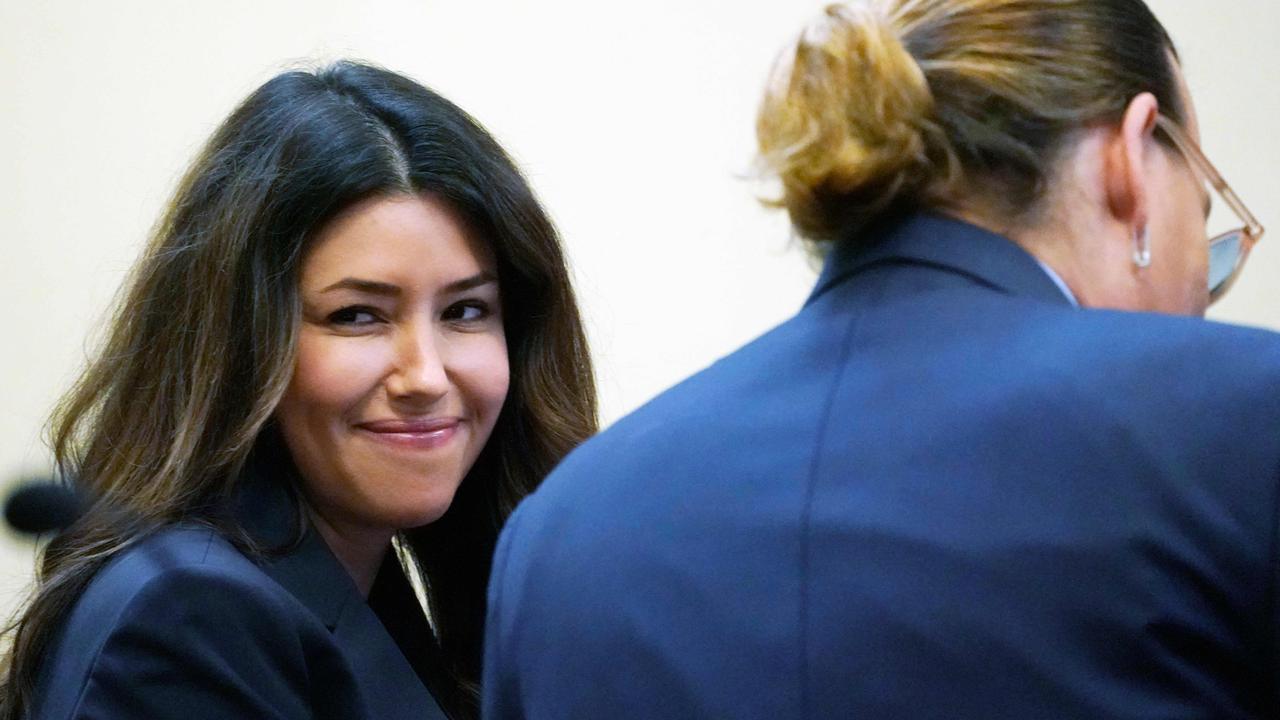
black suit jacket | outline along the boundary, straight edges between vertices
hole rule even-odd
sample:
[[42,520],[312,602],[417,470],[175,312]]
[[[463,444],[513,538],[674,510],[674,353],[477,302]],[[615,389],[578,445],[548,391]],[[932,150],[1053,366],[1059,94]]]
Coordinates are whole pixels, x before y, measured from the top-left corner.
[[[213,528],[183,524],[151,534],[115,557],[100,571],[72,609],[43,666],[30,718],[34,720],[164,719],[187,720],[242,718],[290,720],[428,720],[445,718],[423,680],[433,670],[428,652],[430,630],[393,556],[383,567],[367,602],[322,539],[311,530],[297,546],[282,554],[251,559]],[[256,541],[270,547],[287,541],[297,514],[284,487],[257,479],[240,495],[240,518]]]

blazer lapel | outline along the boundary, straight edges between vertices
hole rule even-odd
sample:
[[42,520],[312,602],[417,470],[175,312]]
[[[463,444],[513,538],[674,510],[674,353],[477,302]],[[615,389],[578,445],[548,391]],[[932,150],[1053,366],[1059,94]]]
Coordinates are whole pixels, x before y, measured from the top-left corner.
[[415,720],[447,720],[445,715],[370,607],[357,595],[358,602],[349,604],[333,629],[334,639],[350,660],[364,693],[364,698],[372,718]]
[[[299,543],[280,554],[269,554],[257,562],[263,571],[293,595],[330,629],[333,639],[348,660],[359,685],[370,717],[380,720],[446,720],[446,716],[389,633],[340,563],[314,529],[308,529]],[[238,498],[238,518],[253,538],[265,548],[285,546],[296,529],[298,511],[287,489],[268,478],[252,478],[247,481]]]

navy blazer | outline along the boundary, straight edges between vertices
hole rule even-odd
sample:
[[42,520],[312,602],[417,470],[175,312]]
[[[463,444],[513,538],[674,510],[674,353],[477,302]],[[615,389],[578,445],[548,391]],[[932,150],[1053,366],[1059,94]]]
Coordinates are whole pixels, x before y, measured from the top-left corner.
[[[212,528],[183,524],[151,534],[115,557],[97,574],[72,609],[41,670],[30,720],[227,720],[232,718],[286,720],[442,720],[446,717],[427,689],[425,675],[432,670],[423,636],[431,630],[391,552],[366,600],[319,535],[310,530],[299,545],[283,553],[250,559]],[[287,543],[298,513],[282,486],[254,480],[240,497],[240,518],[254,540],[271,548]]]
[[1032,257],[1007,239],[941,216],[915,215],[887,224],[834,251],[810,300],[796,317],[654,400],[572,454],[514,514],[501,538],[490,587],[483,703],[488,720],[583,718],[834,719],[1277,718],[1277,491],[1280,486],[1280,335],[1193,319],[1074,308]]

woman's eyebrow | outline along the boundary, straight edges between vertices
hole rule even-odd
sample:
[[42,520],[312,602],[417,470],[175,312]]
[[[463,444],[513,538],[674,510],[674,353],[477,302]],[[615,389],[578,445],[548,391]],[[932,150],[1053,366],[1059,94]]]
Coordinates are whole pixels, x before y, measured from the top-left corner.
[[401,288],[396,285],[389,283],[351,277],[347,277],[332,284],[322,289],[320,293],[327,293],[335,290],[346,289],[378,295],[397,296],[401,294]]
[[[337,290],[353,290],[366,293],[396,297],[402,293],[400,286],[385,282],[352,277],[347,277],[325,287],[319,292],[326,293]],[[481,271],[480,273],[452,282],[442,288],[441,292],[449,294],[463,292],[497,282],[497,276],[489,271]]]
[[451,283],[442,288],[442,292],[448,294],[463,292],[477,288],[486,285],[499,282],[496,275],[486,270],[469,277],[458,280]]

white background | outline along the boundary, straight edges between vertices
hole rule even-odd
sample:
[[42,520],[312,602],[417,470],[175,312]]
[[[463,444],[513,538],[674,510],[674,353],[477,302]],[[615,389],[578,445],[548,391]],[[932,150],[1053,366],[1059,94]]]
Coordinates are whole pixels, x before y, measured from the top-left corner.
[[[813,283],[813,268],[790,237],[785,218],[757,205],[758,186],[743,180],[752,162],[754,111],[773,57],[823,4],[809,0],[652,0],[646,3],[395,0],[222,0],[218,2],[0,0],[0,415],[0,487],[49,468],[41,429],[54,400],[72,381],[123,277],[184,167],[217,124],[245,94],[280,70],[347,56],[373,61],[429,84],[478,117],[518,159],[562,232],[572,263],[597,363],[604,421],[608,422],[795,312]],[[1280,131],[1280,96],[1273,83],[1280,64],[1280,5],[1272,0],[1149,0],[1178,43],[1202,122],[1205,150],[1275,236],[1256,250],[1245,276],[1212,317],[1280,329]],[[33,547],[0,531],[0,612],[12,607],[30,582]]]

